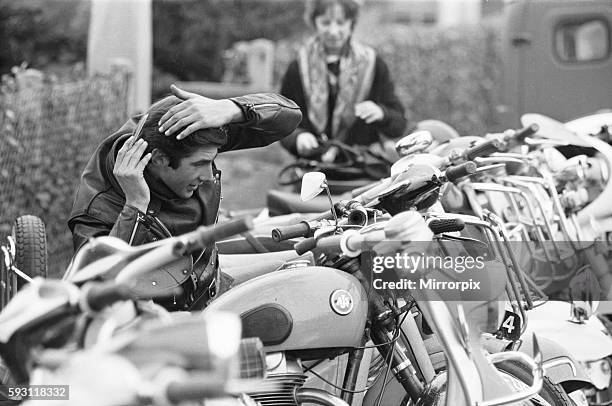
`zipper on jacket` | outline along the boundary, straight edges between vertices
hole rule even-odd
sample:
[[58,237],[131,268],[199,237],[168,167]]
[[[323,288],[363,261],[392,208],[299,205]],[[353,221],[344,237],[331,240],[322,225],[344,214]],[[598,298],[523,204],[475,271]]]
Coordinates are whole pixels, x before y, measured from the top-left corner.
[[139,211],[138,210],[137,216],[128,244],[131,245],[132,245],[137,230],[138,224],[144,221],[144,217],[142,213]]
[[247,104],[247,107],[251,108],[258,107],[282,107],[278,104],[274,103],[264,103],[260,104]]
[[167,233],[168,237],[172,237],[172,234],[166,226],[162,223],[160,219],[153,215],[153,212],[151,212],[151,216],[157,224],[161,227],[163,231]]

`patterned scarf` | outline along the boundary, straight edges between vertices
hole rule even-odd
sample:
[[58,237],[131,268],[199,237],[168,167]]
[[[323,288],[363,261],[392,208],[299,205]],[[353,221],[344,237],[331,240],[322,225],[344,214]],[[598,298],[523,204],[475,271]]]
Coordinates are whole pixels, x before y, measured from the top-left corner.
[[309,119],[319,134],[324,132],[328,124],[328,108],[329,88],[328,83],[337,83],[338,90],[331,123],[332,134],[326,135],[341,141],[345,141],[348,130],[356,119],[354,112],[354,105],[365,100],[371,89],[374,74],[375,58],[375,51],[371,48],[352,40],[341,57],[339,67],[340,73],[338,79],[328,71],[323,43],[315,36],[300,49],[298,59],[301,77],[307,103]]

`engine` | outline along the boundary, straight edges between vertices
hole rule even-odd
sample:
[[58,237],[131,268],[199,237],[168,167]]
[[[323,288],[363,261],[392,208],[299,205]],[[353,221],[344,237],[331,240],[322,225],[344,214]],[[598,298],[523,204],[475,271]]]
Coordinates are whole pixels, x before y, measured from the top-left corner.
[[302,369],[297,361],[286,360],[284,353],[271,353],[266,356],[267,372],[267,376],[262,385],[260,390],[256,392],[248,393],[251,398],[263,406],[297,406],[296,393],[304,384],[306,380],[306,375],[302,373]]

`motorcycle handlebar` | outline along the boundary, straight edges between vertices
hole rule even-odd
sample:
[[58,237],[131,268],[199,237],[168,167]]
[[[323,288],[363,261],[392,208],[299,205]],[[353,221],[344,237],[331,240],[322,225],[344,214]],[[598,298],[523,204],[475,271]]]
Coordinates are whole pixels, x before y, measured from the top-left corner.
[[459,165],[448,167],[445,172],[446,179],[450,182],[454,182],[462,178],[470,175],[476,172],[477,166],[473,161],[469,161]]
[[502,149],[502,144],[499,140],[493,139],[484,142],[471,148],[467,149],[464,153],[465,159],[470,161],[478,157],[485,156],[489,155]]
[[298,255],[302,255],[309,251],[313,250],[317,245],[317,240],[313,237],[311,237],[299,242],[294,245],[294,249],[297,253]]
[[517,142],[522,142],[528,137],[533,135],[539,130],[539,126],[534,123],[530,125],[521,129],[517,130],[515,134],[511,136],[511,140],[512,139]]
[[272,238],[275,242],[279,242],[294,238],[301,237],[306,237],[310,236],[312,232],[311,227],[307,221],[301,221],[300,223],[292,225],[286,226],[280,226],[272,230]]
[[465,228],[465,223],[460,219],[431,219],[427,224],[434,234],[439,234],[449,232],[461,231]]
[[[337,250],[342,251],[344,255],[352,256],[356,256],[360,254],[363,243],[376,244],[386,239],[392,239],[386,229],[384,232],[378,231],[370,232],[363,234],[355,230],[349,230],[340,235],[334,235],[322,237],[318,239],[312,237],[295,245],[294,248],[301,255],[308,251],[316,248]],[[433,219],[427,222],[427,225],[435,235],[445,232],[462,231],[465,225],[464,221],[460,219]]]
[[335,249],[340,248],[343,235],[332,235],[334,236],[330,236],[322,238],[317,241],[316,242],[316,246],[317,248],[328,249]]
[[249,230],[253,228],[252,217],[248,216],[243,218],[229,221],[224,223],[213,226],[201,226],[193,232],[183,235],[174,247],[175,254],[182,255],[198,250],[203,249],[218,241]]
[[214,379],[210,377],[197,377],[182,381],[177,381],[169,383],[166,388],[165,393],[167,400],[172,404],[179,404],[186,401],[190,401],[201,400],[207,398],[212,398],[226,395],[224,392],[224,386],[225,382],[219,379]]
[[83,287],[82,299],[80,302],[81,306],[85,311],[90,310],[94,312],[100,311],[116,302],[135,299],[134,295],[127,285],[119,284],[112,282],[105,282],[103,283],[92,283],[88,284]]

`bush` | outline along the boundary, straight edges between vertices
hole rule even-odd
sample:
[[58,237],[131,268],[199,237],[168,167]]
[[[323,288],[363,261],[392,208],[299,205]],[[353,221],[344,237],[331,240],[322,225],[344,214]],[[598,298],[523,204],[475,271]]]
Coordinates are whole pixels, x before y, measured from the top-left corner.
[[224,70],[223,54],[235,42],[263,38],[276,41],[298,32],[304,31],[305,25],[302,20],[304,2],[291,0],[278,0],[274,1],[262,0],[186,0],[179,2],[171,0],[161,0],[153,3],[154,57],[154,64],[161,71],[173,74],[182,80],[195,80],[222,81]]
[[88,1],[60,0],[0,0],[0,45],[0,73],[7,73],[11,67],[26,61],[31,65],[39,69],[47,69],[49,65],[58,64],[66,65],[84,61],[86,57],[87,37],[90,5]]
[[501,73],[501,63],[498,31],[494,27],[480,26],[481,27],[442,30],[429,27],[396,29],[388,32],[373,45],[387,62],[395,82],[398,95],[405,105],[409,123],[431,118],[443,120],[457,129],[461,135],[482,135],[499,125],[494,107],[498,104],[498,85]]
[[126,120],[127,112],[128,74],[119,70],[108,76],[100,76],[59,83],[38,72],[22,68],[14,70],[14,75],[3,77],[0,93],[0,136],[4,141],[0,146],[0,188],[3,192],[0,202],[0,236],[2,240],[9,234],[12,223],[17,216],[24,214],[33,214],[42,218],[47,227],[50,275],[57,276],[64,270],[72,254],[72,237],[66,225],[80,176],[86,162],[101,139],[113,132]]

